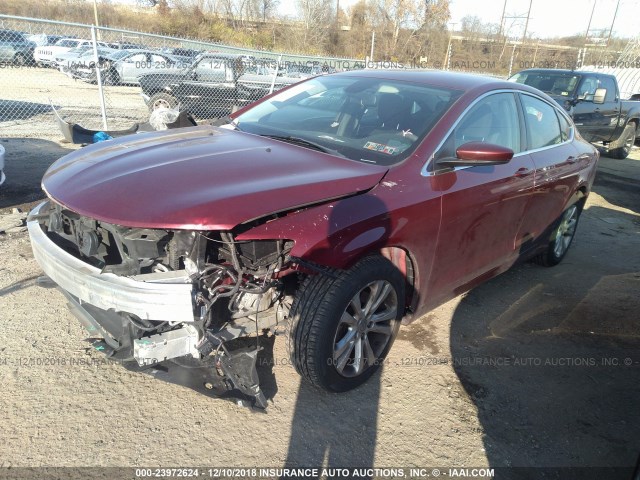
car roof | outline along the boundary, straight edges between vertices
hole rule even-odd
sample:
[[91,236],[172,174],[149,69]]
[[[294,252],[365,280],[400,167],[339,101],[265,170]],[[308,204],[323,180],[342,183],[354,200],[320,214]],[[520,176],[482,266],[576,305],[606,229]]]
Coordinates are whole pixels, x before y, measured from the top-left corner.
[[528,69],[517,72],[514,75],[521,73],[554,73],[575,75],[585,73],[591,73],[593,72],[588,72],[566,69],[553,69],[535,68],[533,69]]
[[433,86],[444,86],[452,89],[461,90],[470,90],[477,87],[488,86],[510,88],[514,88],[515,83],[498,78],[481,75],[434,70],[368,69],[336,73],[331,75],[358,77],[375,78],[387,80],[397,80]]
[[554,69],[526,69],[516,73],[534,73],[538,72],[551,73],[560,73],[576,75],[590,74],[591,75],[598,75],[613,76],[609,74],[604,72],[599,72],[583,70]]
[[203,57],[223,58],[234,59],[238,59],[245,58],[248,56],[245,54],[236,54],[220,52],[204,52]]

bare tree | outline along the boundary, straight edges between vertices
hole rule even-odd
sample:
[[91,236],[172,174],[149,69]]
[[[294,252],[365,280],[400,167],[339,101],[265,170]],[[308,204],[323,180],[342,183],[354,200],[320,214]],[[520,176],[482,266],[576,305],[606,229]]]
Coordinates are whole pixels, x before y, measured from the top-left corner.
[[300,48],[306,49],[313,47],[323,49],[326,40],[329,34],[328,27],[332,24],[333,12],[333,2],[330,0],[297,0],[297,6],[299,15],[302,21],[303,31]]

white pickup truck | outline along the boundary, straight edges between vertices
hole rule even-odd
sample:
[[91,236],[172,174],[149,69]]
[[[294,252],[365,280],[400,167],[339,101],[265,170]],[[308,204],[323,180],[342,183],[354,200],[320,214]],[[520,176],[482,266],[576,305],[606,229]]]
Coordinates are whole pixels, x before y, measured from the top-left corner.
[[[57,41],[54,45],[38,47],[34,51],[34,59],[37,65],[42,66],[54,65],[56,57],[74,48],[92,44],[91,40],[71,38],[64,38]],[[109,47],[105,42],[98,41],[97,43],[99,47]]]

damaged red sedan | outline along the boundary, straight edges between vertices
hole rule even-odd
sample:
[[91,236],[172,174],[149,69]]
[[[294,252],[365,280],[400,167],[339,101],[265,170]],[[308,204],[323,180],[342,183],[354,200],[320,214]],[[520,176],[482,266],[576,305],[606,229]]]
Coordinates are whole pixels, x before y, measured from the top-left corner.
[[31,211],[28,226],[35,257],[46,274],[66,295],[73,311],[90,332],[96,347],[136,368],[158,372],[178,366],[197,371],[197,387],[239,392],[266,406],[255,369],[259,342],[243,340],[285,327],[292,364],[308,382],[330,391],[346,391],[367,381],[390,350],[400,325],[530,257],[547,266],[558,264],[568,251],[595,174],[598,152],[579,136],[570,118],[550,97],[530,87],[483,77],[439,72],[362,71],[323,76],[298,83],[236,113],[220,126],[204,126],[131,136],[86,147],[57,161],[46,173],[42,185],[49,199]]

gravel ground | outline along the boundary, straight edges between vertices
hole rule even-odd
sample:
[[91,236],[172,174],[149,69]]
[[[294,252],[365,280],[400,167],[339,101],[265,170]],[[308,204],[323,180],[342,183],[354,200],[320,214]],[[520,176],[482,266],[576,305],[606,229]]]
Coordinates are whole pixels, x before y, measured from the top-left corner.
[[[640,269],[640,152],[636,148],[629,160],[602,159],[594,189],[583,214],[574,246],[562,264],[550,270],[526,263],[445,304],[402,330],[381,373],[357,390],[339,396],[318,392],[304,384],[287,361],[284,338],[275,338],[268,413],[258,413],[228,400],[214,399],[102,360],[100,354],[86,348],[85,334],[56,289],[43,289],[34,284],[41,271],[33,258],[26,233],[0,235],[0,461],[0,466],[311,466],[554,466],[634,466],[640,450]],[[38,181],[49,164],[72,147],[60,143],[47,115],[48,137],[35,130],[27,139],[23,123],[1,130],[7,154],[7,184],[0,188],[0,214],[16,206],[27,208],[42,197]]]

